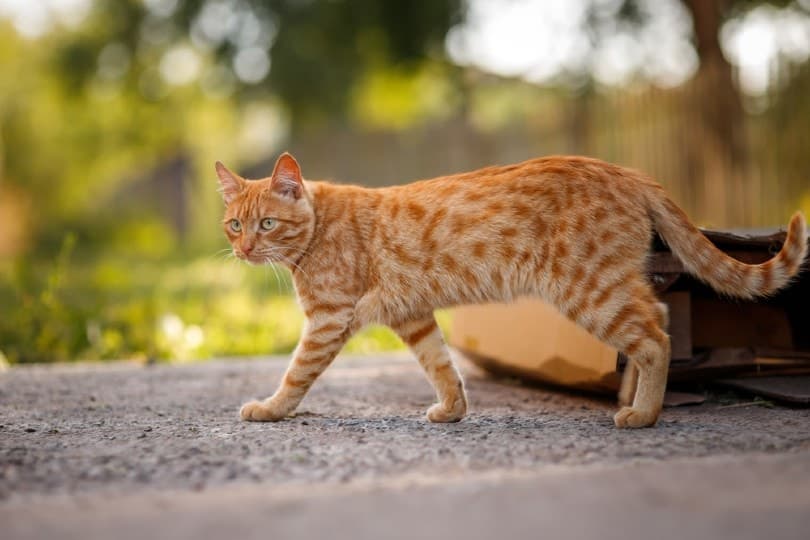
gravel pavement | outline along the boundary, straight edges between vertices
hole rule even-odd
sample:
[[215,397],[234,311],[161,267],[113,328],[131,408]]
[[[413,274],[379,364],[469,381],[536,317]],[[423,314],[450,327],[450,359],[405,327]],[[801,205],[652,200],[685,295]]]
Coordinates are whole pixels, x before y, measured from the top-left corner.
[[491,538],[499,530],[508,537],[536,537],[544,529],[572,538],[590,534],[621,538],[706,536],[716,538],[801,538],[810,528],[810,409],[723,405],[717,402],[665,410],[657,428],[633,431],[613,428],[613,402],[493,379],[464,364],[471,408],[468,417],[458,424],[432,425],[422,416],[434,397],[416,362],[405,355],[339,358],[317,383],[294,418],[278,423],[242,423],[237,418],[241,402],[273,392],[287,361],[279,358],[223,361],[180,366],[82,365],[14,368],[0,375],[0,521],[3,539],[22,538],[223,538],[382,538],[443,537]]

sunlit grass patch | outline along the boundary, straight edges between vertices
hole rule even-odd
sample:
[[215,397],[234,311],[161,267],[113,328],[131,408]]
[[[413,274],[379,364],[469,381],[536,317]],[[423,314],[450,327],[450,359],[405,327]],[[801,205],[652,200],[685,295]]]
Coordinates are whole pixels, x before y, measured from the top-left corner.
[[[4,306],[0,326],[0,353],[11,363],[125,359],[168,361],[186,361],[224,356],[289,354],[298,342],[304,322],[304,316],[293,295],[289,274],[284,270],[244,265],[234,261],[208,257],[185,262],[129,261],[115,256],[92,262],[73,260],[70,243],[66,243],[61,257],[44,265],[26,262],[0,267],[0,305]],[[351,338],[344,350],[350,353],[373,353],[406,349],[398,337],[385,326],[370,326]],[[449,315],[439,311],[437,318],[444,329],[448,327]]]

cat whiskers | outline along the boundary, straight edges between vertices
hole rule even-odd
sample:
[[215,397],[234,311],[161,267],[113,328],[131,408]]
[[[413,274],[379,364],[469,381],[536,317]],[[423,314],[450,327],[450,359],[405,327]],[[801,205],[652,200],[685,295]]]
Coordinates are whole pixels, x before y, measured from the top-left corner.
[[277,264],[282,261],[275,259],[275,250],[271,247],[260,249],[253,253],[254,258],[255,256],[261,257],[260,265],[265,266],[265,272],[267,273],[267,267],[271,268],[274,274],[278,286],[277,290],[280,292],[287,292],[288,288],[284,286],[286,281],[280,275]]
[[268,268],[272,270],[276,279],[277,285],[277,291],[282,293],[284,288],[277,268],[275,262],[269,257],[264,260],[266,272]]
[[[304,250],[290,246],[280,245],[279,246],[272,248],[274,253],[279,250],[284,249],[301,252],[302,256],[308,253],[307,250]],[[299,271],[305,276],[309,278],[308,273],[296,262],[287,258],[284,262]]]
[[[302,259],[306,255],[310,254],[308,250],[295,247],[283,244],[279,244],[279,245],[272,249],[284,249],[299,253]],[[309,275],[303,269],[300,265],[295,262],[291,260],[287,260],[286,262],[306,276],[309,279]]]
[[222,260],[235,259],[235,256],[231,247],[228,248],[224,248],[217,251],[211,255],[211,258],[215,260]]
[[228,265],[232,265],[237,264],[239,260],[231,248],[225,248],[218,251],[211,255],[211,259],[218,262],[222,262]]

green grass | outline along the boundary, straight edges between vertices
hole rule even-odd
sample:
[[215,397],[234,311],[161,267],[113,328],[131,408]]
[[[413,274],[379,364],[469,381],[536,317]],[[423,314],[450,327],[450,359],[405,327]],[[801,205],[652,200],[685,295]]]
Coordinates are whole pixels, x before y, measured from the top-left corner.
[[[189,261],[134,261],[112,256],[87,262],[72,253],[72,242],[67,240],[56,260],[39,262],[19,261],[0,265],[0,357],[11,363],[128,359],[171,361],[185,361],[224,356],[286,354],[293,350],[301,333],[304,317],[294,298],[289,275],[285,270],[251,266],[215,257],[205,257]],[[356,353],[369,353],[405,349],[399,339],[387,327],[371,326],[352,338],[344,350]],[[446,327],[447,315],[442,314],[439,319]]]

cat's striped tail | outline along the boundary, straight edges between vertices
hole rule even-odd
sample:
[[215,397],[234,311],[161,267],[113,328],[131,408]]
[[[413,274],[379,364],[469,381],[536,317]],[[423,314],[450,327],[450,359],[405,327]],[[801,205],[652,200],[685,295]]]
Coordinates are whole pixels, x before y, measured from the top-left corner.
[[654,226],[664,239],[672,251],[681,261],[687,271],[722,294],[745,299],[769,295],[784,287],[799,271],[808,251],[807,228],[805,218],[801,212],[796,212],[792,217],[788,226],[787,236],[781,249],[772,259],[760,264],[747,264],[730,257],[711,243],[676,204],[663,194],[656,194],[650,205]]

